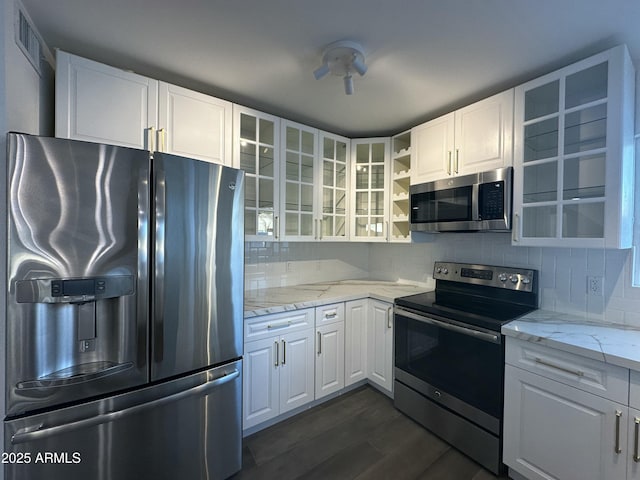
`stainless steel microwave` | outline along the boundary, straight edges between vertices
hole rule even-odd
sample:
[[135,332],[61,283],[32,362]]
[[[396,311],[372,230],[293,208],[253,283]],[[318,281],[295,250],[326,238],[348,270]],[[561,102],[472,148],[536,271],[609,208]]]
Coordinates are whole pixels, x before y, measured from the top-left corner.
[[505,167],[489,171],[446,179],[410,186],[410,227],[412,231],[427,232],[468,231],[511,231],[513,167]]

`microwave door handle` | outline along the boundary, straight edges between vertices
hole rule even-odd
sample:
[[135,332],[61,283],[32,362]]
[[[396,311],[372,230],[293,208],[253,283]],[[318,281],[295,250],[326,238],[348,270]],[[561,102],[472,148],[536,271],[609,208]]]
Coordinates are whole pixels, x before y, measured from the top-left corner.
[[471,216],[473,221],[477,221],[481,220],[479,212],[480,192],[480,186],[477,182],[472,185],[471,212]]

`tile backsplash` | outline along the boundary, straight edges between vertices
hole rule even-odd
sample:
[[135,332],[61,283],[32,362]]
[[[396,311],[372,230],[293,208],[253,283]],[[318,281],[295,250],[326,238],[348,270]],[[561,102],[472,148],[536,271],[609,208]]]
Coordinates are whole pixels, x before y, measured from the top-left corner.
[[[245,242],[245,289],[251,289],[361,278],[418,283],[431,287],[436,286],[432,277],[433,262],[438,260],[534,268],[540,271],[540,300],[541,308],[586,316],[597,322],[624,324],[640,328],[640,288],[631,287],[633,254],[631,250],[580,249],[554,248],[513,247],[510,234],[500,233],[417,234],[412,244],[253,242]],[[602,295],[587,295],[587,277],[602,278]]]

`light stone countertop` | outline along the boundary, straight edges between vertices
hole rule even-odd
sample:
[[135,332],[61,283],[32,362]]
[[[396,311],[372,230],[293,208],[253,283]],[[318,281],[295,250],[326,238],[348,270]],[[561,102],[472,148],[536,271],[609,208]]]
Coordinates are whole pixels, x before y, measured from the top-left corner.
[[544,310],[537,310],[520,318],[502,326],[502,333],[507,336],[541,344],[558,349],[615,365],[640,371],[640,329],[614,324],[608,325],[587,319],[583,317]]
[[330,304],[365,298],[372,298],[392,303],[395,298],[433,290],[423,285],[407,284],[386,281],[364,280],[346,280],[341,281],[301,285],[246,291],[244,299],[244,317],[247,318],[256,316]]

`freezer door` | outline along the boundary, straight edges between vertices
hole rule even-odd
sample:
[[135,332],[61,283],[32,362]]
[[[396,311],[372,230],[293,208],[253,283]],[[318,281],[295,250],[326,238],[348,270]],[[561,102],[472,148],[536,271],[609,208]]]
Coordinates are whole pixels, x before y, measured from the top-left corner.
[[215,365],[242,356],[244,270],[244,172],[223,166],[166,154],[154,153],[153,166],[155,209],[154,224],[155,242],[153,282],[152,361],[152,381]]
[[177,479],[206,480],[224,479],[241,469],[241,380],[242,364],[238,361],[221,367],[118,396],[35,416],[4,422],[5,456],[10,462],[5,463],[5,478],[9,480],[27,480],[40,479],[57,480],[80,479],[118,480],[127,479],[150,480],[173,480]]
[[8,205],[6,366],[6,415],[12,416],[122,390],[147,383],[149,374],[148,345],[148,232],[150,193],[150,161],[148,152],[93,143],[9,133],[7,137],[8,155]]

